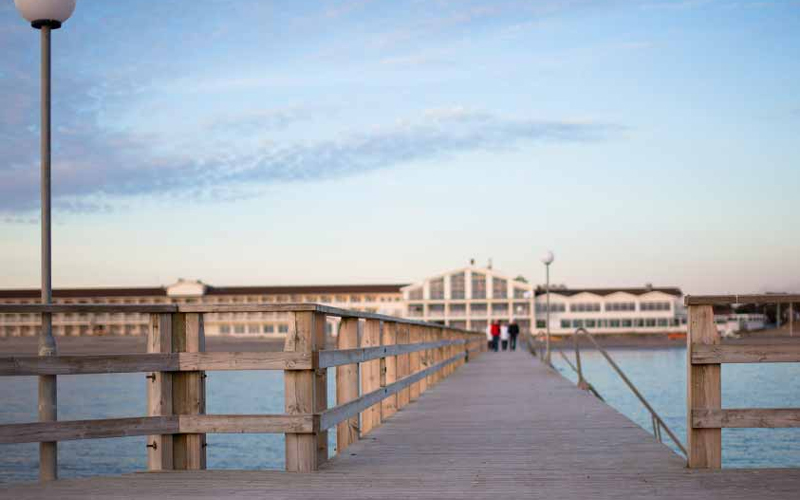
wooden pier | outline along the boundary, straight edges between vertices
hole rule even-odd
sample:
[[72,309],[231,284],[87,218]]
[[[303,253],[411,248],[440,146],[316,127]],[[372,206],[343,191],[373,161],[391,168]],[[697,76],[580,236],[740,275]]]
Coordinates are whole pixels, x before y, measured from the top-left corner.
[[[800,487],[800,470],[687,469],[685,460],[640,427],[586,391],[581,390],[523,349],[515,352],[474,354],[464,363],[472,341],[446,343],[436,339],[435,327],[408,324],[409,330],[418,332],[399,340],[393,327],[372,331],[364,324],[358,350],[346,336],[356,328],[343,323],[338,354],[327,354],[323,363],[343,369],[360,364],[362,387],[352,385],[358,380],[342,370],[342,403],[315,416],[309,424],[291,429],[283,422],[230,420],[229,428],[251,425],[255,431],[279,428],[287,434],[287,468],[317,468],[312,472],[175,470],[86,479],[66,479],[41,483],[0,485],[0,498],[16,499],[147,499],[180,498],[194,499],[295,498],[353,499],[368,498],[494,498],[611,499],[626,498],[781,499],[796,498]],[[339,423],[342,450],[327,462],[314,452],[322,447],[318,438],[331,422]],[[221,367],[230,361],[178,354],[168,356],[160,363],[175,363],[171,370]],[[199,416],[183,421],[180,416],[170,432],[191,436],[188,432],[226,432],[222,421],[215,420],[213,425]],[[310,363],[293,354],[295,379],[320,360],[315,354]],[[377,358],[381,344],[398,345],[408,342],[419,346],[396,348]],[[305,450],[288,436],[307,436],[314,444]],[[424,372],[410,385],[391,385],[410,377]],[[396,400],[375,391],[375,386],[397,395]],[[363,365],[381,359],[375,373]],[[457,333],[441,330],[439,338],[455,337]],[[307,411],[301,407],[300,416],[289,418],[296,424]],[[249,369],[266,361],[249,359]],[[203,464],[185,465],[189,469],[202,469]],[[182,442],[181,448],[204,450]],[[305,386],[316,387],[310,377]],[[375,405],[381,399],[391,403]],[[395,324],[403,332],[404,323]]]

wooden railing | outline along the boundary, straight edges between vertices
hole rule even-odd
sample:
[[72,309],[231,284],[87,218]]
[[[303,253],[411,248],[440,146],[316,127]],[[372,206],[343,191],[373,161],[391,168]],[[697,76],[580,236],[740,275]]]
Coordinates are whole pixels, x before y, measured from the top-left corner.
[[[337,453],[376,427],[485,348],[485,334],[394,317],[344,310],[315,304],[249,305],[169,305],[143,306],[91,305],[0,305],[0,313],[59,313],[63,312],[124,313],[150,313],[151,325],[147,341],[147,354],[72,356],[24,356],[0,358],[0,376],[44,376],[147,372],[147,417],[65,421],[49,420],[30,423],[0,425],[0,444],[29,442],[54,443],[58,441],[147,435],[148,470],[206,469],[206,433],[285,433],[285,470],[299,472],[316,470],[328,457],[328,429],[337,426]],[[205,370],[280,370],[284,371],[285,413],[268,415],[206,415]],[[283,352],[205,352],[203,313],[222,313],[284,312],[293,315]],[[326,323],[330,317],[340,318],[336,349],[326,349]],[[328,409],[327,368],[336,367],[336,406]],[[44,477],[57,477],[55,458],[49,453],[39,460],[52,460]],[[54,405],[50,415],[55,415],[55,400],[40,392],[40,405]]]
[[687,339],[687,406],[688,462],[690,468],[721,468],[722,443],[721,428],[761,428],[800,427],[800,408],[752,409],[723,409],[721,394],[721,363],[800,362],[800,343],[768,344],[721,344],[714,318],[713,306],[737,304],[789,304],[800,302],[800,295],[770,295],[688,296],[684,300],[689,310],[689,325]]

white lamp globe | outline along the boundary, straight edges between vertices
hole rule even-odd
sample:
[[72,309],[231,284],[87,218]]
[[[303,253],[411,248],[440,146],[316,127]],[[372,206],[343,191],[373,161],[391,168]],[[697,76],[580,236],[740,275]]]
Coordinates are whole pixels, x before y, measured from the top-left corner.
[[541,261],[546,265],[550,265],[554,260],[554,255],[552,251],[548,251],[542,256]]
[[74,11],[76,6],[76,0],[14,0],[16,7],[24,19],[32,23],[33,27],[39,27],[47,25],[54,25],[50,27],[58,27],[70,17]]

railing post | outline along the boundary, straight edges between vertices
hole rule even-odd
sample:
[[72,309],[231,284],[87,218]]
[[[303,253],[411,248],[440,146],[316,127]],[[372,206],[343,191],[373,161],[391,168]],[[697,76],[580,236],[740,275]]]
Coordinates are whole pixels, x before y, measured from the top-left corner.
[[687,339],[687,429],[688,467],[693,468],[704,468],[719,469],[721,465],[721,428],[708,428],[702,429],[693,427],[693,410],[699,409],[721,410],[721,364],[692,365],[692,353],[694,345],[715,345],[721,343],[714,319],[713,309],[711,305],[689,306],[689,321]]
[[[381,371],[381,387],[385,387],[397,381],[397,356],[387,356],[382,358],[383,364]],[[397,342],[397,335],[398,325],[393,322],[384,322],[383,326],[382,341],[382,345],[387,346],[394,346]],[[383,400],[381,404],[381,420],[383,421],[389,418],[397,411],[398,405],[398,395],[395,393]]]
[[[361,391],[362,395],[372,392],[380,388],[380,359],[362,362],[361,373]],[[361,412],[361,435],[362,437],[381,424],[381,403],[379,402]],[[380,346],[381,336],[381,322],[377,320],[373,320],[367,319],[364,324],[363,334],[361,340],[361,347],[375,347]]]
[[[202,370],[173,373],[172,401],[174,415],[204,415],[206,410],[205,397],[205,374]],[[202,314],[196,313],[177,313],[172,315],[172,346],[175,353],[185,352],[190,353],[205,352],[205,342],[203,318]],[[178,434],[173,437],[173,467],[178,470],[200,470],[206,468],[206,434]]]
[[[284,370],[285,396],[285,410],[288,415],[309,414],[316,414],[325,410],[327,405],[326,375],[325,370],[312,369],[308,370]],[[327,431],[318,431],[305,434],[285,433],[285,458],[286,470],[290,472],[310,472],[318,469],[319,465],[327,459]],[[313,312],[295,312],[292,328],[286,339],[284,351],[309,353],[314,357],[314,353],[325,348],[325,314]]]
[[[421,327],[421,342],[426,343],[430,343],[436,341],[436,335],[432,327],[426,327]],[[426,369],[433,365],[433,349],[427,349],[421,352],[425,353],[421,357],[421,369]],[[434,373],[430,373],[420,381],[420,394],[422,394],[433,385]]]
[[[446,347],[439,347],[433,350],[432,362],[428,363],[432,366],[437,364],[443,361],[443,354]],[[444,327],[436,327],[431,329],[434,333],[434,337],[436,341],[441,341],[446,340],[446,336]],[[441,368],[434,372],[433,377],[433,384],[436,384],[441,381],[444,375],[445,370]]]
[[[425,351],[416,351],[410,353],[410,374],[412,375],[420,372],[422,357]],[[422,338],[422,327],[420,327],[415,325],[410,327],[410,344],[417,344],[421,342]],[[422,391],[421,387],[425,379],[412,383],[410,387],[410,401],[414,401],[418,399]]]
[[[410,354],[401,354],[397,360],[397,379],[402,379],[410,375]],[[397,344],[409,344],[409,326],[404,324],[397,326]],[[410,398],[410,388],[406,387],[398,393],[398,410],[409,404]]]
[[[172,373],[168,372],[152,372],[147,377],[147,416],[169,416],[173,414]],[[172,352],[172,321],[171,314],[150,314],[150,327],[147,340],[147,353],[158,353],[163,354]],[[149,435],[147,439],[147,455],[148,471],[173,470],[173,435]]]
[[[341,405],[359,397],[359,365],[355,363],[336,367],[336,404]],[[337,349],[341,350],[357,348],[359,343],[358,334],[359,321],[355,318],[342,318],[337,339]],[[359,432],[359,416],[354,416],[337,424],[337,453],[342,453],[349,445],[358,440]]]

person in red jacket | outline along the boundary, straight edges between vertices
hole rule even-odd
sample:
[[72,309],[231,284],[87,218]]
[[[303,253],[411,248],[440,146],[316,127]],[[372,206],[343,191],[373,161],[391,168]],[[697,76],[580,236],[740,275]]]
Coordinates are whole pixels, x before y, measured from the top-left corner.
[[492,348],[494,352],[498,352],[499,342],[501,331],[499,322],[495,320],[491,324],[491,330],[490,330],[492,338]]

